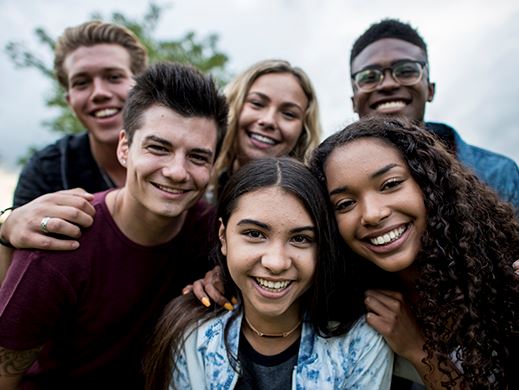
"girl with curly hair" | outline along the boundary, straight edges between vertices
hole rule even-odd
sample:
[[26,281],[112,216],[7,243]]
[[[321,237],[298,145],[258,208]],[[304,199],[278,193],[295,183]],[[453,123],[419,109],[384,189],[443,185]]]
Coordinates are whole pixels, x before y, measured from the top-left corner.
[[512,262],[519,257],[519,225],[511,205],[499,200],[496,194],[456,161],[436,139],[418,126],[402,119],[388,118],[369,118],[354,123],[327,139],[317,148],[311,161],[311,168],[328,194],[334,210],[338,228],[345,244],[343,250],[346,260],[355,264],[358,278],[364,282],[368,323],[382,334],[395,353],[411,362],[425,384],[431,388],[489,388],[493,389],[518,388],[516,368],[511,365],[517,355],[518,317],[518,285],[513,276]]

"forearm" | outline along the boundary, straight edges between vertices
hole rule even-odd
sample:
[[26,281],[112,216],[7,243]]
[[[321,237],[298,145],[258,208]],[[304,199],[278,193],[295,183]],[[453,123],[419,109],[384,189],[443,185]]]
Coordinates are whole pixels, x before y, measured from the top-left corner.
[[12,257],[14,250],[6,246],[2,245],[0,245],[0,286],[1,286],[12,260]]
[[[439,390],[443,389],[462,390],[467,388],[463,383],[463,379],[454,363],[448,359],[444,360],[442,365],[444,371],[446,370],[452,374],[450,376],[447,374],[440,371],[440,364],[437,356],[433,357],[429,362],[425,362],[426,354],[424,350],[420,353],[416,353],[412,356],[408,356],[407,358],[417,371],[428,390]],[[451,382],[451,378],[456,379],[454,383]],[[442,383],[448,383],[448,386],[443,386]]]

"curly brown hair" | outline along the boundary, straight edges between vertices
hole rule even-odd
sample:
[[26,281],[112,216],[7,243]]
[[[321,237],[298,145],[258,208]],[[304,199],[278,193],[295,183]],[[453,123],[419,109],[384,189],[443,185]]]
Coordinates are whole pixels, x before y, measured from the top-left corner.
[[[419,272],[415,287],[420,298],[413,308],[426,338],[424,349],[427,353],[426,363],[432,368],[432,356],[438,359],[437,368],[451,379],[442,385],[449,389],[457,382],[459,373],[453,372],[451,359],[460,367],[463,382],[470,388],[505,388],[513,376],[510,352],[511,339],[518,336],[518,282],[513,278],[512,262],[519,257],[519,223],[510,204],[500,200],[496,193],[456,160],[435,137],[418,125],[402,118],[365,118],[352,124],[325,140],[315,151],[310,166],[322,185],[326,188],[324,167],[331,152],[337,148],[360,138],[376,138],[397,149],[407,164],[411,174],[422,190],[427,214],[427,224],[422,240],[422,248],[414,262]],[[345,248],[348,260],[356,256],[349,248]],[[387,284],[388,274],[380,269],[375,271],[383,275]],[[366,260],[359,262],[360,268],[366,269]],[[373,280],[373,273],[368,277]]]

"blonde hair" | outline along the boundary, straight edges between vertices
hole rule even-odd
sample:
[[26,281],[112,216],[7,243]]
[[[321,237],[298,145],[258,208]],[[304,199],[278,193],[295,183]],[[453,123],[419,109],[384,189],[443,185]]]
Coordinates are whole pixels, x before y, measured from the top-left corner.
[[128,51],[130,58],[130,68],[134,76],[138,75],[146,69],[148,61],[147,51],[133,32],[126,28],[117,24],[95,20],[73,27],[66,28],[63,34],[58,40],[55,47],[54,69],[57,79],[64,88],[68,91],[68,75],[64,65],[65,60],[68,55],[77,49],[84,46],[88,47],[100,44],[116,44],[121,46]]
[[311,82],[307,75],[301,68],[292,66],[288,61],[271,59],[261,61],[256,63],[237,76],[226,86],[225,91],[229,106],[229,123],[227,132],[224,139],[221,151],[216,161],[213,179],[213,188],[218,190],[218,177],[226,170],[232,171],[232,165],[238,154],[238,123],[241,111],[250,87],[261,76],[273,73],[288,73],[293,75],[298,81],[308,100],[308,104],[303,119],[303,130],[294,148],[288,155],[303,161],[307,161],[312,151],[319,144],[322,131],[319,116],[319,109],[315,91]]

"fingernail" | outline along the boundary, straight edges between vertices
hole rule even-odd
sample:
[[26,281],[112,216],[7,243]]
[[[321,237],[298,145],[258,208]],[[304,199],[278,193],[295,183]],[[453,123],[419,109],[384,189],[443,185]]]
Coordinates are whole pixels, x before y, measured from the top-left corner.
[[236,305],[238,302],[237,298],[233,296],[231,299],[231,303],[234,305]]
[[227,302],[226,304],[225,302],[224,308],[228,310],[228,311],[232,311],[234,308],[232,304],[231,306],[231,304]]
[[201,300],[202,304],[207,307],[210,307],[211,304],[209,299],[207,297],[203,297]]

